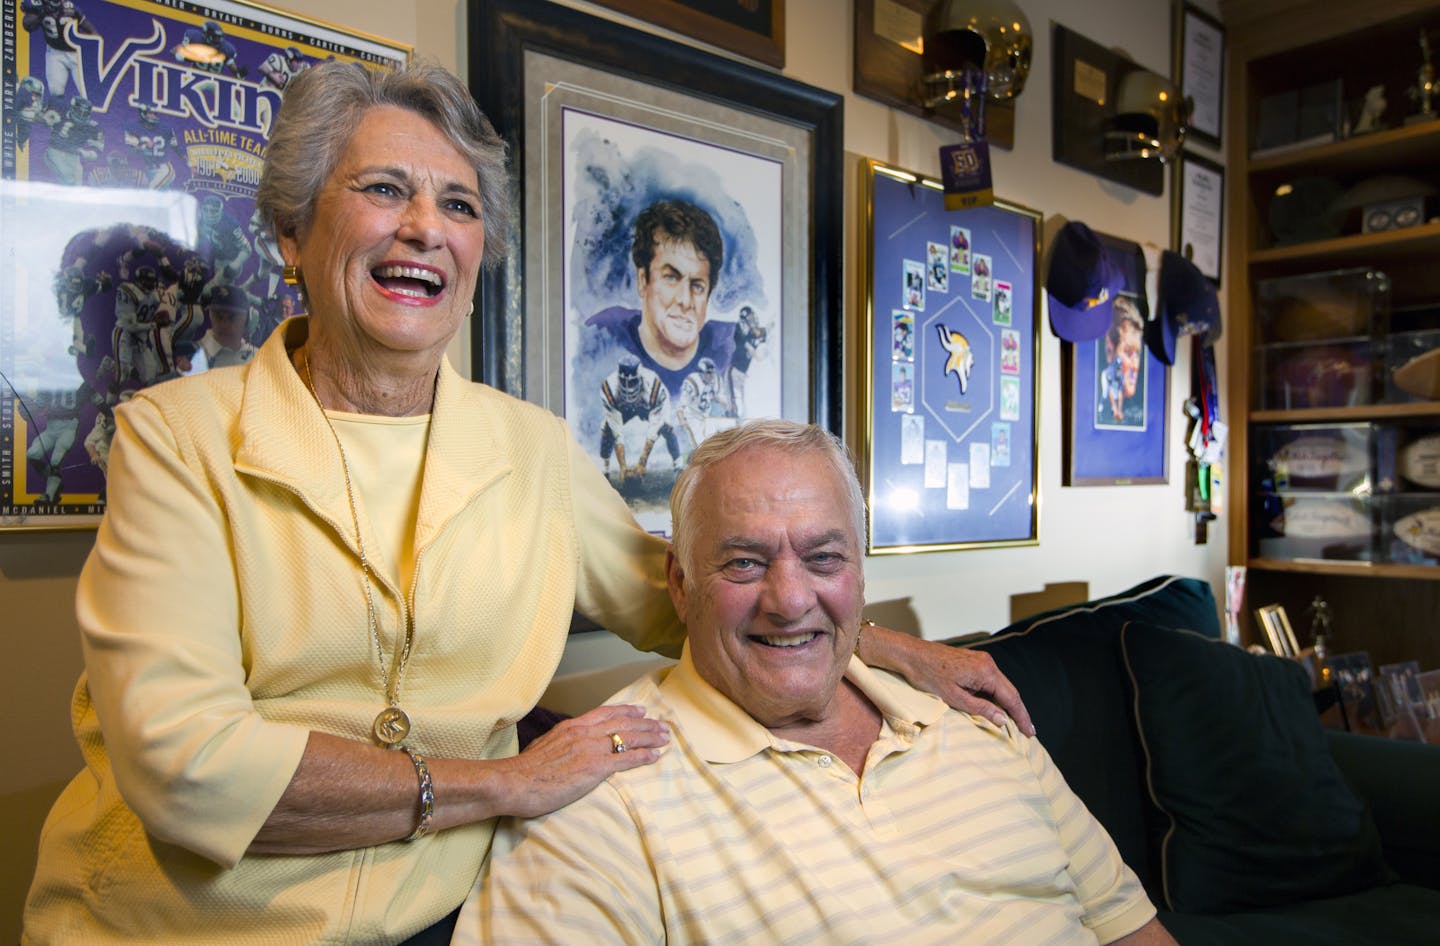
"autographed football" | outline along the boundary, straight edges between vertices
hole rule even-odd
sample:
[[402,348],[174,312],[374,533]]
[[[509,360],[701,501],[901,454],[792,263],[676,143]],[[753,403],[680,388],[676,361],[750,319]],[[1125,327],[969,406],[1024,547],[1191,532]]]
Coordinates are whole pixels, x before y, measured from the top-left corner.
[[1407,545],[1427,555],[1440,557],[1440,505],[1421,510],[1406,516],[1396,521],[1393,528],[1396,536]]
[[1324,434],[1310,434],[1286,443],[1273,453],[1268,462],[1278,477],[1285,476],[1292,480],[1339,480],[1368,470],[1368,457],[1362,444],[1354,444],[1343,437]]
[[1288,506],[1271,524],[1276,533],[1292,538],[1351,539],[1369,535],[1372,530],[1370,518],[1348,503],[1338,500],[1308,500],[1298,500]]
[[1440,433],[1433,433],[1418,438],[1405,445],[1399,452],[1397,459],[1398,470],[1405,479],[1417,485],[1432,489],[1440,489]]

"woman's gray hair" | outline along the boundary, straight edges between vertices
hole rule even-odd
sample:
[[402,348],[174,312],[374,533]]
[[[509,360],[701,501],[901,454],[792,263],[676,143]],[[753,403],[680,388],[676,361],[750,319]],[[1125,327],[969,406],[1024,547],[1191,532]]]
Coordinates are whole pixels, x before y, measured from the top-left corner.
[[[675,555],[687,572],[691,569],[690,553],[694,528],[689,514],[702,479],[711,468],[735,454],[752,447],[767,447],[793,453],[818,452],[830,463],[843,487],[856,542],[863,550],[866,533],[866,509],[862,490],[856,474],[852,452],[837,436],[819,426],[780,419],[764,419],[749,421],[707,437],[692,454],[686,467],[678,477],[671,492],[672,544]],[[763,478],[765,471],[757,468],[752,475]]]
[[311,66],[290,81],[272,129],[261,180],[255,199],[258,210],[277,235],[298,235],[311,223],[320,191],[339,163],[364,113],[373,107],[392,106],[411,110],[432,122],[476,170],[485,235],[483,265],[493,267],[503,259],[512,214],[506,163],[506,147],[459,78],[436,63],[420,60],[393,72],[369,69],[356,63],[330,61]]

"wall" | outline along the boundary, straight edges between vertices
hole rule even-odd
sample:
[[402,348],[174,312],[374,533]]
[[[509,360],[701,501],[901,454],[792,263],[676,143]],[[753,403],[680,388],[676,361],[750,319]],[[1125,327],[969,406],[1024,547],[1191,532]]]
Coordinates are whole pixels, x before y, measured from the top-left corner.
[[[1060,343],[1046,331],[1042,345],[1040,545],[1032,548],[871,558],[866,565],[869,599],[894,603],[883,612],[896,623],[932,639],[1007,624],[1009,594],[1037,590],[1047,582],[1086,580],[1093,595],[1114,592],[1155,573],[1170,572],[1202,577],[1223,589],[1224,528],[1212,529],[1209,545],[1195,547],[1183,505],[1180,403],[1190,388],[1188,361],[1171,373],[1171,483],[1165,486],[1061,489]],[[0,709],[19,738],[0,778],[0,872],[0,942],[15,941],[41,820],[56,795],[81,763],[68,726],[68,700],[81,665],[72,603],[76,576],[93,539],[93,533],[0,534],[0,600],[6,661],[0,668]],[[1063,0],[1020,0],[1037,36],[1033,71],[1017,108],[1015,148],[994,153],[996,193],[1045,213],[1084,220],[1099,229],[1142,242],[1168,244],[1169,203],[1055,164],[1050,160],[1050,24],[1054,19],[1162,74],[1170,71],[1170,11],[1158,0],[1090,0],[1082,15]],[[846,284],[854,339],[861,215],[854,167],[863,155],[932,175],[938,174],[937,148],[951,140],[935,125],[847,93]],[[278,0],[290,10],[410,44],[420,53],[464,74],[466,21],[464,0]],[[788,0],[788,76],[848,93],[851,73],[851,6],[838,0]],[[582,637],[571,647],[562,671],[623,659],[629,649],[612,639]],[[457,365],[468,371],[468,340],[460,337],[451,350]],[[581,0],[564,0],[568,5],[624,20]],[[847,345],[848,376],[854,377],[855,349]]]

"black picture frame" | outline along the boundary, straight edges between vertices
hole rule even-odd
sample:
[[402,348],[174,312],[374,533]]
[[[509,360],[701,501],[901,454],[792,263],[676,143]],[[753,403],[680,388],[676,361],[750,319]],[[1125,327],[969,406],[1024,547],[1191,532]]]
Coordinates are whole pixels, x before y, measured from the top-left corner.
[[1222,145],[1224,118],[1224,80],[1226,47],[1225,28],[1221,22],[1192,3],[1182,1],[1176,11],[1175,68],[1174,78],[1183,95],[1190,99],[1192,104],[1186,127],[1187,140],[1200,142],[1218,149]]
[[512,149],[515,215],[505,266],[483,274],[478,290],[476,330],[472,334],[473,364],[480,380],[539,404],[554,399],[544,368],[535,368],[526,347],[537,345],[540,326],[528,324],[545,311],[536,304],[538,293],[558,294],[559,288],[533,276],[529,262],[550,225],[526,207],[526,200],[542,182],[531,180],[524,162],[539,136],[533,102],[527,102],[526,56],[536,54],[644,84],[660,95],[679,94],[733,117],[736,122],[775,123],[795,129],[808,144],[809,157],[800,173],[810,196],[801,219],[785,220],[787,253],[791,237],[808,243],[809,250],[794,271],[804,284],[803,313],[786,313],[786,317],[805,317],[804,350],[786,352],[786,368],[806,362],[807,419],[838,433],[843,430],[842,287],[843,227],[843,96],[758,68],[542,0],[478,0],[469,8],[469,83],[473,95]]
[[1218,286],[1222,285],[1223,259],[1225,167],[1221,164],[1186,149],[1175,164],[1172,249],[1192,260],[1203,274]]
[[754,2],[722,4],[691,0],[594,0],[602,5],[761,62],[779,69],[785,66],[785,0],[758,0]]

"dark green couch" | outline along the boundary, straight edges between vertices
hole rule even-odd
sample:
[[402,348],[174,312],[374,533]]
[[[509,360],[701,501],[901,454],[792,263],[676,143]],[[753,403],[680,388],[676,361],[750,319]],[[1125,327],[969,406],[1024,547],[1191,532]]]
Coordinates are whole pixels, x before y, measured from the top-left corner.
[[1248,653],[1219,641],[1218,609],[1208,584],[1195,579],[1159,577],[1121,594],[1025,619],[988,638],[956,642],[988,651],[1024,696],[1041,740],[1073,788],[1103,824],[1160,909],[1160,919],[1183,946],[1418,946],[1440,944],[1440,748],[1329,731],[1318,725],[1307,674],[1296,662]]

